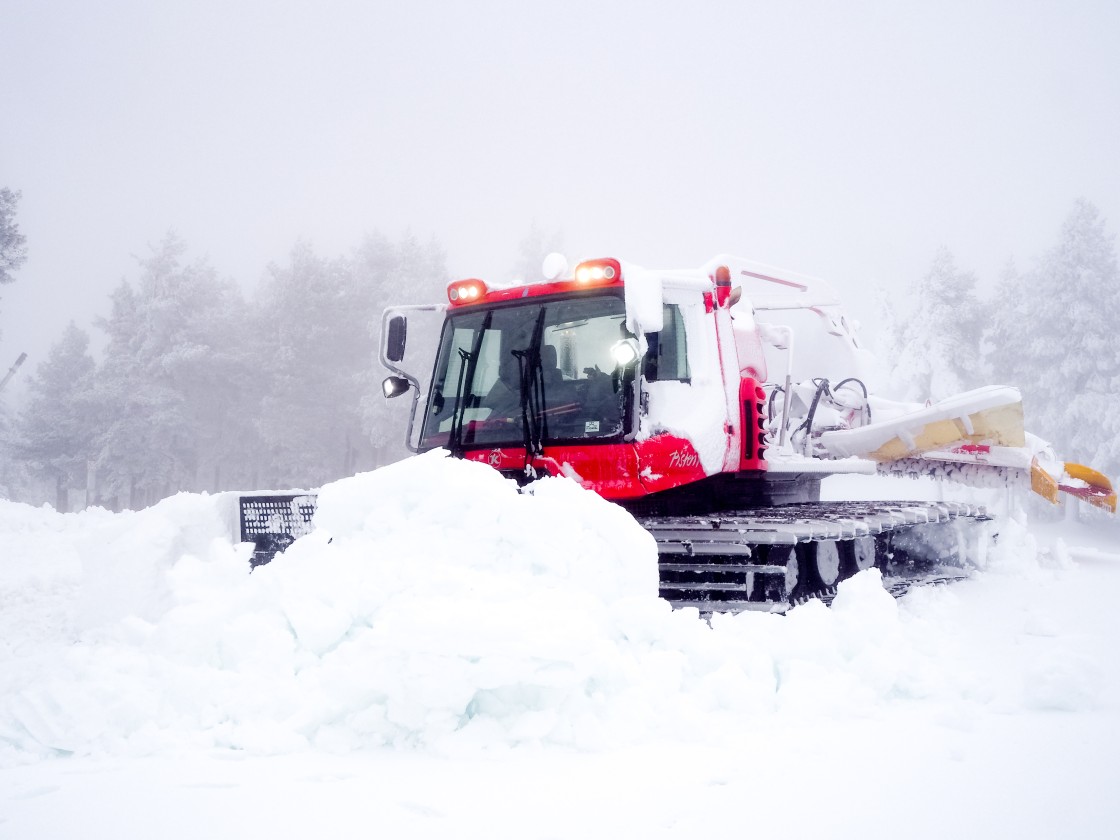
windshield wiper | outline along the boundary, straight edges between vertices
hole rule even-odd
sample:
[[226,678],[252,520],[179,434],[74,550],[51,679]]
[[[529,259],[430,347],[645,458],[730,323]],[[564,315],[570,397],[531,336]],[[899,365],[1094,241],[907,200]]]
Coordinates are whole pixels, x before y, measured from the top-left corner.
[[483,337],[490,327],[493,314],[491,309],[486,315],[473,341],[471,350],[468,352],[459,347],[458,351],[461,362],[455,397],[455,403],[449,437],[448,448],[453,457],[462,457],[464,450],[462,443],[463,426],[468,400],[473,389],[473,383]]
[[529,345],[525,349],[512,351],[519,364],[519,394],[523,425],[523,438],[525,450],[525,473],[528,478],[536,478],[536,471],[532,464],[534,457],[543,454],[543,442],[547,437],[547,418],[544,411],[544,390],[543,371],[540,346],[543,332],[545,308],[541,306]]

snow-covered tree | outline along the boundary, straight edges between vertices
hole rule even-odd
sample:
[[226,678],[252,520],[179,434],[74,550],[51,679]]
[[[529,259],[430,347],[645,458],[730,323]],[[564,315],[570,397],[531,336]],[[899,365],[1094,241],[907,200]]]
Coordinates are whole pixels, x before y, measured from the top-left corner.
[[26,260],[26,240],[15,220],[16,210],[21,196],[20,192],[4,187],[0,189],[0,284],[9,283],[14,279],[12,273],[20,268]]
[[1120,288],[1120,277],[1114,241],[1096,207],[1084,199],[1077,201],[1063,225],[1058,243],[1026,274],[1006,273],[999,292],[1001,313],[987,334],[992,372],[1023,390],[1028,427],[1050,440],[1067,459],[1082,461],[1115,474],[1120,470]]
[[[260,385],[257,427],[261,443],[260,480],[267,486],[312,486],[385,463],[403,454],[404,400],[389,406],[381,394],[380,381],[386,373],[377,362],[382,312],[387,305],[443,301],[446,278],[443,252],[435,242],[424,245],[408,234],[396,243],[373,233],[350,256],[331,259],[320,256],[306,243],[297,244],[285,265],[273,265],[259,291],[254,311],[255,354],[259,357]],[[410,330],[409,343],[415,346],[420,337]]]
[[0,499],[11,499],[16,497],[16,488],[21,483],[17,477],[24,462],[14,454],[15,444],[13,438],[14,432],[12,420],[4,402],[0,399]]
[[271,265],[254,310],[254,331],[262,386],[256,424],[263,445],[259,475],[267,486],[314,486],[353,472],[359,460],[369,460],[361,428],[360,403],[366,389],[371,357],[370,321],[374,307],[374,291],[359,285],[348,260],[322,258],[305,242],[294,247],[286,265]]
[[937,400],[981,384],[982,376],[979,371],[982,315],[976,293],[976,278],[972,273],[958,269],[949,250],[943,246],[938,251],[928,272],[908,288],[902,301],[887,301],[888,319],[886,363],[891,370],[891,386],[899,398],[918,401]]
[[1002,270],[990,308],[990,319],[983,336],[983,355],[986,369],[992,382],[1002,384],[1019,385],[1030,378],[1030,362],[1021,352],[1023,325],[1030,323],[1030,315],[1027,310],[1033,303],[1024,292],[1024,278],[1013,260],[1009,260]]
[[62,512],[68,509],[68,490],[74,487],[86,487],[88,462],[95,455],[96,421],[92,391],[95,363],[89,352],[90,339],[86,332],[70,322],[61,337],[27,382],[28,399],[16,425],[15,449],[35,477],[49,481],[54,485],[55,507]]
[[17,271],[24,263],[27,255],[26,240],[15,220],[16,209],[22,194],[3,187],[0,191],[0,285],[14,281],[13,272]]
[[178,490],[216,489],[223,484],[221,469],[236,469],[244,442],[238,433],[244,409],[239,405],[246,375],[246,358],[241,346],[245,316],[245,305],[233,283],[220,279],[205,262],[184,263],[186,245],[172,233],[141,264],[141,276],[135,288],[125,281],[113,292],[110,316],[98,322],[109,338],[104,363],[97,378],[97,392],[102,413],[98,474],[100,492],[138,506]]
[[[204,261],[188,262],[185,244],[172,233],[143,260],[137,282],[122,281],[110,297],[110,313],[96,323],[108,337],[102,365],[83,372],[84,397],[69,404],[86,412],[83,426],[93,443],[73,465],[49,462],[64,484],[83,485],[87,457],[94,500],[110,506],[140,507],[179,490],[310,487],[396,459],[405,453],[402,443],[408,402],[387,403],[381,395],[377,356],[382,309],[390,303],[440,302],[447,284],[444,253],[434,241],[424,245],[409,235],[395,242],[373,234],[350,256],[331,259],[318,256],[307,244],[296,245],[286,265],[272,265],[250,308],[230,281],[220,279]],[[29,434],[17,457],[0,466],[0,485],[14,487],[31,466],[47,462],[48,445]],[[422,376],[431,366],[431,350],[423,351],[423,332],[410,325],[410,347]],[[71,357],[79,343],[71,329],[64,338]],[[8,421],[4,439],[23,432]]]

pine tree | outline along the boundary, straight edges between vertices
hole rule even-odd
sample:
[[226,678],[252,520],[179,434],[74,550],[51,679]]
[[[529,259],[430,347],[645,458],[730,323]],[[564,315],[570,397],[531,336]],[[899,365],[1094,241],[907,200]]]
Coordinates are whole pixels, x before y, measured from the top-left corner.
[[15,487],[16,483],[14,475],[17,461],[12,457],[13,443],[12,437],[13,432],[7,409],[4,402],[0,399],[0,499],[11,499],[15,494]]
[[0,189],[0,286],[14,281],[13,273],[23,265],[27,258],[26,240],[15,220],[16,209],[22,194],[4,187]]
[[[272,265],[258,293],[254,314],[255,353],[259,361],[258,422],[260,482],[269,487],[310,487],[394,460],[407,452],[402,445],[407,418],[407,401],[386,402],[379,384],[385,373],[377,362],[383,309],[388,305],[444,301],[446,274],[443,252],[434,241],[425,245],[409,234],[396,243],[374,233],[350,256],[331,259],[317,255],[307,243],[296,244],[286,265]],[[418,322],[412,321],[409,336],[410,358],[424,352],[425,336]],[[422,366],[430,370],[430,351]]]
[[982,352],[989,380],[994,383],[1011,384],[1022,382],[1028,377],[1025,361],[1019,353],[1019,340],[1022,324],[1029,323],[1026,311],[1028,300],[1022,293],[1024,280],[1013,260],[1009,260],[1002,271],[994,293],[994,297],[988,308],[990,312],[990,321],[983,334]]
[[240,433],[244,411],[241,401],[248,368],[242,341],[246,307],[233,283],[220,279],[205,262],[184,264],[185,244],[172,233],[141,264],[141,276],[135,288],[123,281],[113,294],[111,315],[98,323],[109,337],[104,364],[96,381],[101,415],[101,433],[98,466],[102,492],[121,498],[134,508],[178,490],[219,489],[237,472],[246,443]]
[[1098,209],[1082,198],[1075,205],[1062,227],[1058,243],[1026,275],[1006,275],[1000,290],[1003,313],[988,334],[992,370],[1021,388],[1029,428],[1050,441],[1066,459],[1082,461],[1115,474],[1120,470],[1120,340],[1116,325],[1120,322],[1120,279],[1114,238],[1108,235]]
[[56,510],[68,510],[68,489],[77,486],[86,487],[88,462],[94,456],[96,428],[92,387],[95,364],[89,352],[90,339],[87,333],[70,321],[62,336],[28,381],[28,400],[17,422],[17,453],[34,475],[54,483]]
[[[899,398],[917,401],[938,400],[981,384],[980,360],[981,314],[975,291],[976,279],[972,273],[959,270],[949,249],[942,247],[938,251],[928,272],[907,290],[907,302],[913,306],[909,314],[896,318],[889,328],[888,365],[892,369],[891,384]],[[895,308],[888,303],[888,313]]]
[[0,188],[0,284],[11,283],[14,279],[12,273],[20,268],[27,258],[26,240],[15,220],[16,209],[22,193],[5,188]]
[[370,460],[361,426],[360,403],[367,387],[373,347],[370,327],[374,305],[374,291],[358,284],[349,260],[320,258],[307,243],[300,243],[292,250],[287,266],[270,265],[270,275],[259,291],[254,320],[261,379],[258,430],[262,443],[260,478],[270,487],[312,487],[354,472],[360,462]]

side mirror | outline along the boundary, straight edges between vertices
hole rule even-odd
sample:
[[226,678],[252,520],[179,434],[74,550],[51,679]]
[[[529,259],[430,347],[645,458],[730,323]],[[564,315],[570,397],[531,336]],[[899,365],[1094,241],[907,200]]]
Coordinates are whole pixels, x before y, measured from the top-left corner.
[[383,380],[382,385],[385,398],[389,399],[394,398],[408,391],[410,387],[409,381],[402,377],[394,376],[390,376]]
[[[399,362],[403,360],[405,352],[407,333],[407,319],[401,315],[396,315],[389,319],[386,340],[386,356],[390,362]],[[395,396],[398,394],[390,394],[386,390],[386,396]]]

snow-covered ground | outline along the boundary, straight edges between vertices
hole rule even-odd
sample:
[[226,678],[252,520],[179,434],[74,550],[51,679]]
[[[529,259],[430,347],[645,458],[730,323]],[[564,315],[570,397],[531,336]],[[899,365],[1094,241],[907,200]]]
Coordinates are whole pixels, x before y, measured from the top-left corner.
[[[323,488],[316,530],[271,564],[248,574],[248,548],[231,542],[232,498],[179,495],[143,512],[67,514],[0,501],[0,838],[402,837],[683,837],[731,835],[842,837],[1115,837],[1119,834],[1120,618],[1112,596],[1120,583],[1120,532],[1102,518],[1040,525],[1007,518],[986,567],[968,580],[891,599],[870,571],[844,584],[831,610],[813,601],[782,616],[746,614],[703,622],[658,600],[653,541],[620,510],[564,480],[545,480],[524,496],[488,468],[430,454]],[[833,495],[941,493],[929,483],[851,479],[828,488]]]

